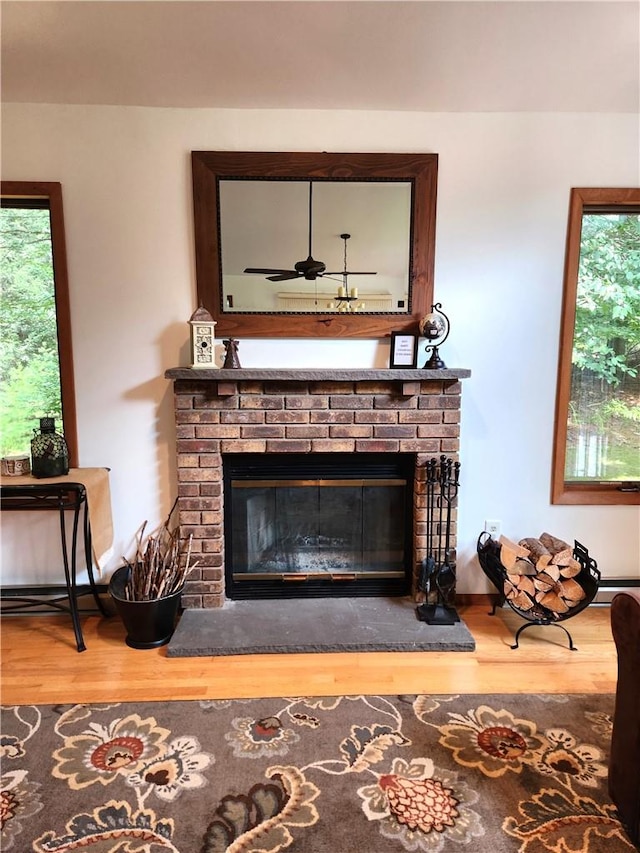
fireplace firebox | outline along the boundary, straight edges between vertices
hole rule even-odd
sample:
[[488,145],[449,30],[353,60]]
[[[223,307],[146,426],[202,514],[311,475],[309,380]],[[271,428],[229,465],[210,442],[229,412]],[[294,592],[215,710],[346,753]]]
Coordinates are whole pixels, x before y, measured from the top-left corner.
[[412,508],[415,454],[317,454],[227,454],[223,456],[226,555],[225,586],[230,599],[392,595],[406,595],[411,587],[413,519]]

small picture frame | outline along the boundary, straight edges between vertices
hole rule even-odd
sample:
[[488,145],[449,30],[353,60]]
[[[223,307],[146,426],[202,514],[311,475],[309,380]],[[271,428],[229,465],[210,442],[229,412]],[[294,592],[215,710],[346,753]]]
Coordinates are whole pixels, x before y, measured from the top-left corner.
[[417,362],[418,336],[413,334],[401,332],[391,332],[391,338],[390,361],[389,365],[391,369],[407,369],[416,368]]

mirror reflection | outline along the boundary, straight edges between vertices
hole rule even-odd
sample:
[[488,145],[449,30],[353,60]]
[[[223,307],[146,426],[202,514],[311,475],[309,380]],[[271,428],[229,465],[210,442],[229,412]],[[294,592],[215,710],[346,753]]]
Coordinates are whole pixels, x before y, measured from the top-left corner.
[[[216,320],[216,337],[365,338],[384,338],[395,330],[413,334],[433,300],[438,154],[195,151],[191,153],[193,185],[195,266],[198,301]],[[313,224],[309,241],[310,199]],[[340,287],[349,295],[340,300]]]
[[226,314],[247,312],[274,313],[288,312],[349,313],[411,313],[411,236],[412,182],[399,180],[257,179],[220,178],[218,185],[220,251],[222,283],[222,311]]

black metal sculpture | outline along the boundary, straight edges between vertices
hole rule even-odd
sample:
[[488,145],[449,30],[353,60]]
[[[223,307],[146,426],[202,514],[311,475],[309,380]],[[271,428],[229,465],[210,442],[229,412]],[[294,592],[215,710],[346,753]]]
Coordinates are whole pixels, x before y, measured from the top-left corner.
[[223,369],[239,369],[241,366],[238,354],[238,349],[239,343],[234,337],[223,341],[225,348],[225,358],[223,366]]

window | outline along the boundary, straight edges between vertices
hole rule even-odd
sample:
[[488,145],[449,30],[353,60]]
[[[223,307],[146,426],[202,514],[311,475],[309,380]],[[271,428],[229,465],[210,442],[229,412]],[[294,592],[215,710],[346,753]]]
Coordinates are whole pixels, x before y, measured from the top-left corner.
[[553,461],[552,502],[558,504],[640,504],[640,189],[573,189],[571,193],[566,251]]
[[57,183],[2,181],[0,232],[2,311],[0,318],[0,438],[2,455],[29,452],[31,439],[41,417],[48,415],[55,417],[57,430],[63,432],[69,449],[70,466],[77,466],[77,439],[67,269],[61,186]]

